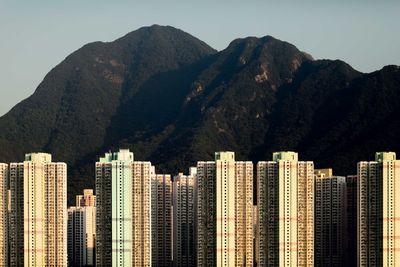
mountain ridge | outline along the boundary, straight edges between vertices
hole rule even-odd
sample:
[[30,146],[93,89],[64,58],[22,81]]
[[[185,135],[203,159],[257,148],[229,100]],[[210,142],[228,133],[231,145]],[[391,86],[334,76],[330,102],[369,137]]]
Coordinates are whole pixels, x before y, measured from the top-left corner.
[[94,186],[94,163],[104,152],[121,147],[130,148],[138,160],[151,160],[159,172],[173,173],[184,170],[199,160],[211,160],[215,150],[235,150],[238,160],[268,160],[273,151],[288,150],[299,151],[301,159],[315,160],[316,167],[333,167],[336,174],[355,174],[357,161],[373,158],[373,152],[380,150],[400,151],[400,143],[396,137],[400,132],[398,116],[400,112],[400,72],[398,66],[388,66],[371,73],[360,73],[341,60],[317,60],[288,43],[269,36],[240,38],[233,40],[223,51],[217,51],[202,41],[182,31],[169,26],[152,25],[129,33],[111,42],[95,42],[85,45],[67,57],[47,74],[33,95],[18,104],[0,119],[0,162],[22,161],[25,153],[32,151],[51,152],[56,160],[68,162],[68,183],[69,201],[84,188]]

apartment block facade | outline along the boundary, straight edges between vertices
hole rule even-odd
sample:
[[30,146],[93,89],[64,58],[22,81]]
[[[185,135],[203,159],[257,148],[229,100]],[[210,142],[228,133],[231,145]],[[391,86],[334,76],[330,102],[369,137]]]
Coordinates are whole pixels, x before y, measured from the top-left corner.
[[346,243],[347,239],[346,230],[346,177],[342,176],[334,176],[331,169],[315,170],[315,216],[314,220],[315,230],[315,266],[346,266]]
[[96,225],[96,266],[151,266],[151,166],[150,162],[146,162],[134,161],[134,155],[128,150],[122,149],[118,152],[114,153],[108,153],[96,163],[96,208],[97,212],[96,217],[97,222]]
[[358,241],[357,234],[357,175],[348,175],[346,178],[346,238],[346,242],[345,246],[346,250],[346,266],[357,266],[357,239]]
[[93,190],[89,189],[84,189],[84,195],[78,195],[76,198],[76,206],[68,207],[68,262],[69,266],[95,266],[95,253],[96,231],[96,209],[94,199]]
[[400,185],[397,181],[400,177],[400,160],[396,160],[396,154],[393,152],[377,152],[375,156],[375,161],[362,161],[358,163],[357,178],[358,185],[357,196],[357,204],[358,232],[357,234],[358,242],[357,246],[358,252],[357,266],[400,266],[400,260]]
[[84,189],[83,191],[83,195],[77,195],[76,198],[76,207],[95,207],[96,205],[96,197],[93,192],[93,189]]
[[11,200],[10,223],[10,266],[67,266],[67,167],[65,163],[54,163],[50,154],[42,153],[26,154],[24,163],[10,163],[10,188]]
[[8,266],[9,260],[9,248],[8,250],[9,245],[8,234],[9,230],[8,213],[8,194],[9,196],[8,187],[8,165],[0,162],[0,203],[2,203],[0,206],[0,266]]
[[174,266],[178,267],[195,266],[195,243],[194,239],[195,231],[195,188],[197,168],[193,167],[190,170],[189,175],[185,175],[181,173],[174,177],[173,182],[173,254]]
[[314,164],[310,161],[298,161],[298,154],[294,152],[277,152],[273,154],[273,161],[258,162],[257,167],[257,176],[258,190],[257,194],[258,214],[256,250],[256,258],[258,266],[314,266]]
[[162,174],[152,174],[151,214],[152,214],[151,219],[152,228],[151,241],[152,247],[151,251],[152,255],[152,266],[169,267],[172,265],[172,195],[172,183],[170,175]]
[[196,211],[197,222],[196,233],[196,256],[197,266],[253,266],[253,166],[252,162],[235,161],[235,156],[234,152],[215,152],[215,161],[203,162],[197,162],[197,181],[196,194],[197,198]]

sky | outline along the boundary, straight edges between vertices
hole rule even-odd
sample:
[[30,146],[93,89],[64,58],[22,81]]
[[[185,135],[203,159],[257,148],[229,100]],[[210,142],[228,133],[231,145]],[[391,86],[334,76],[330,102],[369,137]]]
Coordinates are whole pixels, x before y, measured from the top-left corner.
[[345,61],[358,70],[364,72],[372,72],[390,64],[400,65],[400,1],[396,0],[377,1],[371,0],[271,0],[212,0],[167,0],[128,1],[120,0],[71,0],[67,1],[47,0],[32,1],[26,0],[0,0],[0,116],[6,113],[15,105],[32,94],[48,72],[67,56],[87,43],[97,41],[112,41],[138,28],[155,24],[168,25],[181,29],[199,38],[218,50],[225,49],[232,40],[249,36],[261,37],[267,35],[289,42],[318,59],[339,59]]

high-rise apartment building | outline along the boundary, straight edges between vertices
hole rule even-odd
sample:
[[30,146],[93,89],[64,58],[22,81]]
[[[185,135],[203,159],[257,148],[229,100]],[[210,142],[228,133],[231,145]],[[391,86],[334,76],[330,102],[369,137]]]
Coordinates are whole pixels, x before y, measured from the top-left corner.
[[314,266],[314,166],[312,161],[298,161],[298,154],[294,152],[277,152],[273,154],[273,160],[265,162],[258,162],[257,169],[258,190],[257,195],[258,223],[256,252],[257,266]]
[[8,245],[9,247],[8,238],[8,225],[9,227],[8,218],[8,165],[6,164],[0,163],[0,221],[0,266],[8,266],[9,259],[8,258]]
[[152,174],[151,215],[152,230],[151,239],[152,249],[151,248],[152,257],[152,266],[166,267],[170,267],[172,263],[172,196],[171,198],[172,190],[172,183],[170,175],[162,174]]
[[252,162],[235,161],[235,157],[234,152],[217,152],[215,155],[215,161],[203,162],[197,162],[197,218],[196,253],[198,266],[253,266],[253,166]]
[[24,163],[10,163],[10,179],[11,201],[10,223],[11,227],[10,235],[11,247],[11,253],[10,260],[11,266],[67,266],[67,167],[65,163],[54,163],[50,154],[42,153],[26,154]]
[[9,168],[10,190],[10,209],[9,216],[10,226],[9,230],[10,252],[10,266],[16,267],[19,266],[24,266],[24,200],[24,163],[11,163]]
[[345,266],[357,266],[357,206],[357,175],[348,175],[346,178],[346,229],[346,261]]
[[95,207],[96,205],[96,197],[93,193],[93,189],[84,189],[83,191],[83,195],[77,195],[76,198],[76,207]]
[[133,166],[133,228],[134,226],[133,235],[133,261],[132,266],[152,266],[151,259],[151,162],[134,161]]
[[346,177],[342,176],[334,176],[331,169],[319,169],[314,171],[315,175],[315,216],[314,220],[315,230],[314,234],[315,238],[315,266],[345,266],[346,262],[346,242],[347,238],[346,231]]
[[95,253],[96,231],[96,209],[94,199],[93,190],[85,188],[83,196],[79,195],[76,198],[76,206],[68,208],[68,262],[69,266],[95,266]]
[[188,176],[181,173],[174,177],[173,182],[173,256],[174,266],[178,267],[195,266],[195,244],[194,240],[195,230],[195,185],[197,168],[191,167]]
[[358,187],[357,203],[358,221],[358,261],[357,266],[400,266],[400,184],[398,181],[400,178],[400,160],[396,160],[396,154],[393,152],[378,152],[375,156],[375,161],[363,161],[358,163],[357,177]]
[[122,149],[118,152],[114,153],[108,153],[96,163],[96,206],[97,211],[96,218],[97,221],[96,226],[96,266],[151,266],[151,166],[150,162],[144,162],[134,161],[134,155],[128,150]]

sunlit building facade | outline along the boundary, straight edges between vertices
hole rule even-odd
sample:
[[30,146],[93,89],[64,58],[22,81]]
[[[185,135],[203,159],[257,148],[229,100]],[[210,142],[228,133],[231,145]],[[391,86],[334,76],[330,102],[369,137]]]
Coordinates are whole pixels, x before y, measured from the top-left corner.
[[84,189],[83,191],[83,195],[77,195],[76,198],[76,207],[95,207],[96,205],[96,197],[93,193],[93,189]]
[[76,206],[70,207],[68,209],[68,262],[69,266],[95,266],[95,253],[96,231],[96,212],[95,201],[89,201],[95,199],[92,189],[85,189],[82,198],[80,195],[76,197]]
[[122,149],[118,152],[114,153],[108,153],[96,163],[96,208],[97,212],[96,217],[96,266],[151,266],[151,166],[150,162],[146,162],[134,161],[133,153],[128,150]]
[[1,202],[0,209],[0,266],[8,266],[9,258],[8,248],[9,244],[8,239],[8,229],[9,225],[8,220],[8,193],[9,195],[8,188],[8,165],[6,164],[0,163],[0,204]]
[[277,152],[273,154],[273,161],[258,162],[257,167],[257,176],[258,188],[257,196],[258,214],[256,250],[256,254],[257,266],[314,266],[314,164],[310,161],[298,161],[298,154],[294,152]]
[[133,166],[133,228],[133,261],[132,266],[152,266],[151,257],[151,208],[151,162],[134,161]]
[[393,152],[378,152],[375,156],[375,161],[363,161],[358,163],[357,182],[358,182],[357,199],[358,235],[358,253],[357,266],[400,266],[400,184],[398,181],[400,178],[400,160],[396,160],[396,154]]
[[11,243],[10,260],[11,266],[67,266],[67,167],[65,163],[54,163],[50,154],[42,153],[26,154],[24,163],[10,163],[10,172],[11,207],[10,216],[10,239]]
[[235,152],[215,152],[215,161],[203,162],[197,162],[197,185],[196,189],[197,201],[197,205],[196,215],[197,219],[196,240],[196,256],[197,266],[253,266],[253,162],[235,161]]

